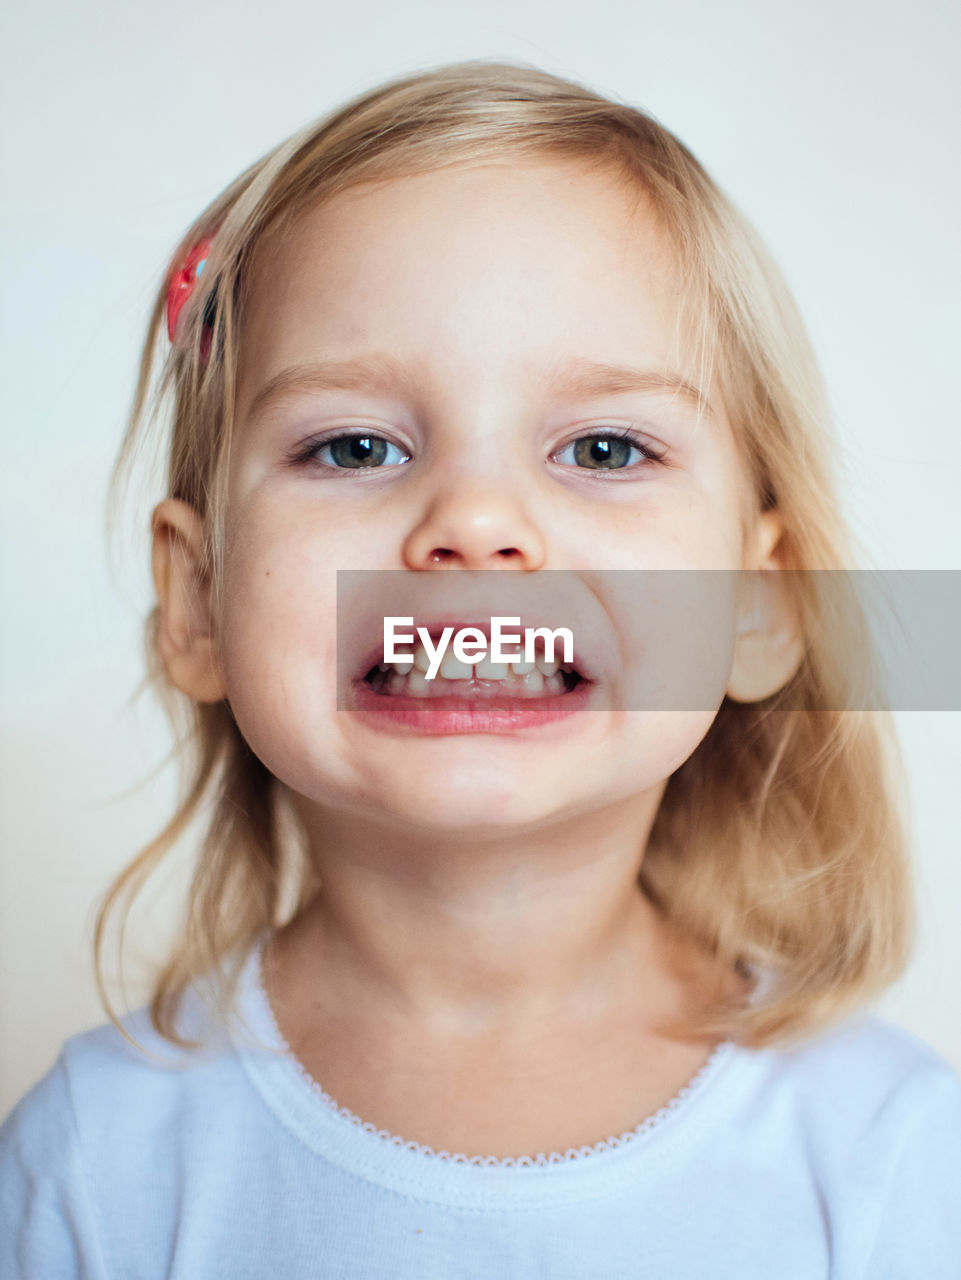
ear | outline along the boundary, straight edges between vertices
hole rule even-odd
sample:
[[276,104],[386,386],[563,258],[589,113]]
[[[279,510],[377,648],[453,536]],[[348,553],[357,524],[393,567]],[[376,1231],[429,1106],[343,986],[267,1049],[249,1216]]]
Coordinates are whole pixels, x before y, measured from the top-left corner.
[[742,593],[738,617],[735,651],[726,695],[736,702],[753,702],[772,695],[787,683],[800,666],[804,652],[803,637],[787,574],[783,574],[783,524],[776,509],[760,514],[753,544],[747,548],[746,569],[741,575]]
[[152,520],[153,539],[152,554],[153,575],[160,616],[158,643],[165,671],[172,684],[197,702],[208,703],[222,700],[226,694],[213,628],[209,579],[201,573],[203,545],[203,525],[201,517],[189,504],[177,499],[165,499],[154,510]]

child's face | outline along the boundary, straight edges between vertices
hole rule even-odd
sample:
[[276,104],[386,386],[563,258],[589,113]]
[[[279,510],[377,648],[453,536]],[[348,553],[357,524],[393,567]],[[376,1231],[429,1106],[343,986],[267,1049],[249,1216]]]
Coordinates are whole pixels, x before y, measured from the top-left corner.
[[[551,727],[512,734],[397,735],[336,707],[336,570],[562,569],[734,569],[745,563],[741,521],[745,492],[731,425],[716,388],[704,388],[711,407],[699,423],[696,400],[663,384],[622,391],[573,390],[564,381],[583,361],[630,366],[696,381],[677,346],[673,258],[648,207],[621,179],[567,163],[539,161],[447,170],[349,191],[308,215],[256,259],[244,332],[227,516],[221,655],[226,691],[240,730],[273,773],[303,797],[321,806],[437,828],[507,827],[660,794],[665,781],[702,740],[717,710],[696,712],[584,712]],[[353,388],[311,387],[257,404],[265,386],[290,366],[372,356],[385,353],[404,374],[402,382],[368,376]],[[649,463],[636,448],[619,452],[628,464],[608,471],[586,468],[573,443],[593,431],[631,427],[666,461]],[[311,462],[290,461],[311,437],[338,429],[379,437],[381,466],[350,469],[350,454],[326,448]],[[613,601],[604,620],[617,649],[619,621]]]

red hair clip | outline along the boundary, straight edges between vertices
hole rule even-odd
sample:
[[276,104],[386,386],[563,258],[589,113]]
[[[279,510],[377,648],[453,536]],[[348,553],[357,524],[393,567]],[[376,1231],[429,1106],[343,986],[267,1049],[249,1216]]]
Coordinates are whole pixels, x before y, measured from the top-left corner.
[[[198,242],[191,250],[183,265],[175,276],[169,288],[166,309],[168,335],[172,344],[175,339],[178,318],[182,309],[192,294],[197,279],[203,270],[209,254],[212,242],[209,237]],[[205,360],[209,352],[215,299],[213,294],[205,307],[203,336],[201,342],[201,358]]]

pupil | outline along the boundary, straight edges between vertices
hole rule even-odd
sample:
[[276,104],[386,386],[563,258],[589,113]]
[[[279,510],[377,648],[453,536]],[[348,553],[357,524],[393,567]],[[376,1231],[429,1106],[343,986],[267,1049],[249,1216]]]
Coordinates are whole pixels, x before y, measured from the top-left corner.
[[605,464],[609,464],[608,469],[623,467],[627,462],[631,443],[616,438],[600,437],[585,437],[575,443],[575,459],[578,464],[598,469],[598,463],[603,470]]
[[387,442],[375,437],[357,437],[344,437],[332,442],[331,453],[338,464],[353,468],[379,465],[386,455]]

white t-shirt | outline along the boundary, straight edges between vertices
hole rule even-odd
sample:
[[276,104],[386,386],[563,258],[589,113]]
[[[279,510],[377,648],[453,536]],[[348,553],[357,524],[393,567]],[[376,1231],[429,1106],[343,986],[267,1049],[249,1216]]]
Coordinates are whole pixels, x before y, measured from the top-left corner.
[[[681,1093],[632,1132],[588,1148],[521,1160],[470,1161],[380,1133],[337,1105],[304,1073],[279,1036],[261,981],[260,954],[266,933],[245,960],[237,1007],[248,1026],[219,1029],[201,1055],[178,1050],[151,1030],[146,1007],[124,1017],[128,1031],[175,1069],[143,1057],[109,1023],[68,1039],[50,1072],[24,1096],[0,1128],[0,1275],[5,1280],[160,1280],[279,1280],[618,1280],[961,1280],[961,1078],[939,1054],[910,1033],[877,1016],[862,1014],[792,1050],[750,1050],[725,1041]],[[190,1036],[204,1027],[204,1006],[192,991],[179,1026]]]

